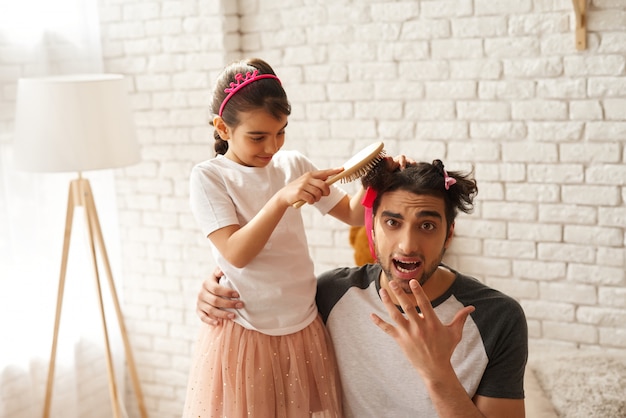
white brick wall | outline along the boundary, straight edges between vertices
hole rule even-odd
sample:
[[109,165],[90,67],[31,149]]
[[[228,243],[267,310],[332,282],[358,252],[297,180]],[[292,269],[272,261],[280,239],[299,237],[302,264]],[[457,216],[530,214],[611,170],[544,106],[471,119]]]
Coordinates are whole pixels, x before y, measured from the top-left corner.
[[[447,257],[452,265],[519,299],[527,314],[532,340],[626,350],[626,32],[624,2],[592,0],[589,5],[588,50],[575,50],[573,9],[570,0],[541,1],[447,0],[396,1],[370,0],[347,5],[331,1],[299,2],[268,0],[102,1],[100,11],[106,71],[126,73],[133,82],[133,101],[144,161],[119,173],[118,184],[124,260],[124,307],[150,417],[180,417],[191,353],[199,322],[194,312],[196,291],[214,265],[187,205],[187,178],[193,163],[212,155],[212,131],[207,124],[211,82],[226,63],[245,56],[261,56],[271,63],[281,77],[293,106],[286,147],[302,150],[321,167],[338,165],[369,142],[382,138],[390,155],[401,152],[420,160],[443,159],[449,169],[475,168],[479,189],[475,214],[458,218],[457,239]],[[316,272],[353,263],[346,227],[303,207]],[[10,66],[3,66],[0,78],[16,77]],[[129,412],[135,416],[133,391],[128,389]],[[11,124],[2,118],[0,127],[6,131]]]
[[[364,144],[381,137],[390,153],[402,152],[419,159],[443,158],[450,168],[475,168],[480,190],[475,214],[459,218],[457,239],[448,257],[453,265],[518,298],[526,309],[532,338],[626,350],[622,319],[626,316],[625,239],[626,212],[624,208],[626,120],[625,59],[624,9],[612,3],[590,4],[588,51],[574,50],[573,13],[570,2],[423,1],[419,2],[370,1],[348,6],[321,1],[312,6],[261,0],[239,3],[239,11],[230,1],[201,14],[193,6],[174,17],[162,15],[168,3],[144,5],[123,6],[120,14],[110,12],[116,3],[104,2],[110,16],[119,16],[103,23],[105,36],[110,27],[125,53],[105,48],[106,63],[134,76],[146,171],[134,168],[132,176],[121,178],[125,211],[139,214],[125,217],[129,229],[127,263],[132,275],[126,288],[132,303],[151,308],[133,310],[133,332],[151,335],[153,343],[138,348],[140,356],[164,355],[157,362],[142,362],[142,368],[162,370],[163,363],[172,369],[146,378],[148,403],[157,416],[178,416],[197,320],[193,311],[195,291],[213,265],[186,205],[186,179],[192,163],[211,154],[211,131],[205,125],[210,83],[216,72],[233,58],[256,55],[266,58],[281,76],[294,107],[287,147],[303,150],[321,166],[337,165]],[[353,262],[345,227],[304,207],[304,214],[317,271]]]

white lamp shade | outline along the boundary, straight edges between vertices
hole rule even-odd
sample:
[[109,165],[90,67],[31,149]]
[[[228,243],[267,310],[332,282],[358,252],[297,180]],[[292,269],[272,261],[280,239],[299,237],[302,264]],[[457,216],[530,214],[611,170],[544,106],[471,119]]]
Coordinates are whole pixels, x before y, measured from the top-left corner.
[[23,78],[18,81],[14,143],[16,168],[27,171],[46,172],[77,172],[122,167],[136,163],[140,160],[139,149],[124,77],[118,74],[89,74],[39,78]]

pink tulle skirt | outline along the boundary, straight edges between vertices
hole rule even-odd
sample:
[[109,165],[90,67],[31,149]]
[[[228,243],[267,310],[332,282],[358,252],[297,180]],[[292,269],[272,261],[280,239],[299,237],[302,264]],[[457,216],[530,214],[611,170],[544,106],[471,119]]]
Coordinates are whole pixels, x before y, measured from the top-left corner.
[[203,325],[196,346],[189,378],[183,417],[248,418],[297,418],[301,417],[332,418],[342,417],[341,390],[336,361],[331,341],[319,315],[311,325],[296,333],[280,336],[271,336],[253,330],[249,330],[232,321],[226,321],[220,326]]

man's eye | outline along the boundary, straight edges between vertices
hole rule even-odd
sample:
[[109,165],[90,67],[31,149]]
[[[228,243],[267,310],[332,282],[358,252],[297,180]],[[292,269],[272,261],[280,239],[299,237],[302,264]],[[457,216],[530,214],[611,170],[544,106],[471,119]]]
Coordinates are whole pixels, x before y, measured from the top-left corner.
[[393,227],[398,225],[398,222],[394,219],[387,219],[385,222],[387,226]]
[[427,222],[423,224],[422,225],[422,229],[429,231],[430,231],[435,229],[435,225],[432,223]]

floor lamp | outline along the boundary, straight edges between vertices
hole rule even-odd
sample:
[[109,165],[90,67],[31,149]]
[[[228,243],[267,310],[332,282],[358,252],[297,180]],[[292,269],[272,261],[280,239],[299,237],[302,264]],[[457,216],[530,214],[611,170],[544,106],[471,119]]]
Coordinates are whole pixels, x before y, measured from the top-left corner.
[[123,342],[128,367],[141,416],[147,417],[145,406],[133,356],[117,294],[89,179],[81,177],[84,171],[124,167],[139,162],[139,152],[128,98],[126,81],[121,74],[91,74],[38,78],[23,78],[18,81],[15,128],[15,156],[16,168],[26,171],[45,172],[78,172],[78,177],[70,182],[69,189],[53,337],[47,381],[43,417],[49,417],[52,397],[58,335],[60,326],[70,241],[75,207],[83,206],[85,212],[90,253],[95,274],[96,285],[105,345],[109,387],[114,417],[122,417],[110,346],[98,262],[98,253],[105,270]]

